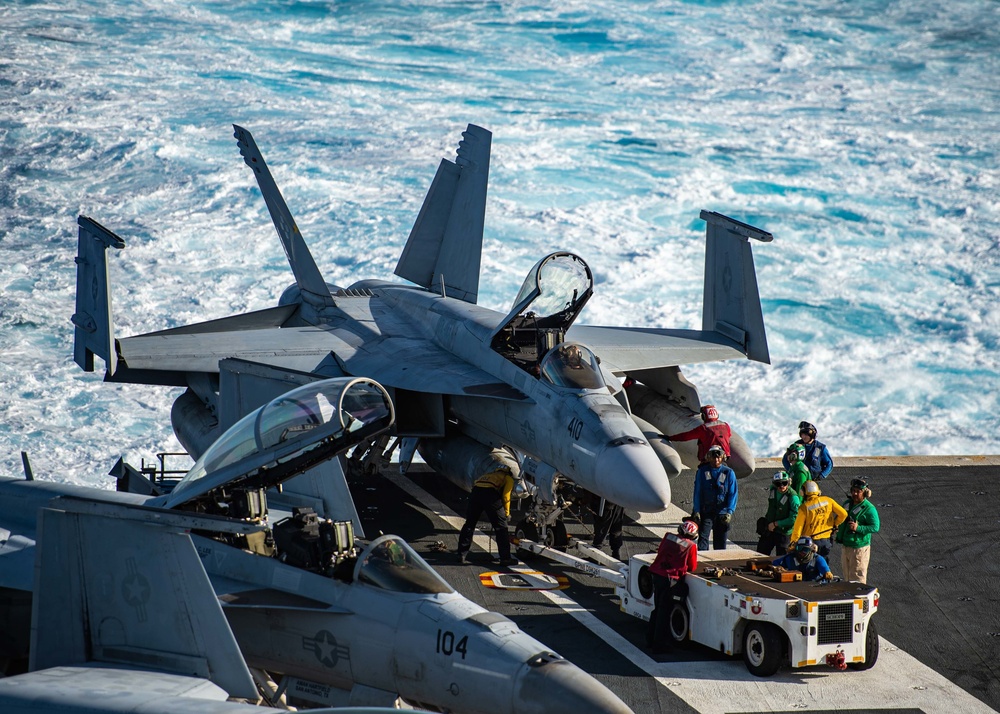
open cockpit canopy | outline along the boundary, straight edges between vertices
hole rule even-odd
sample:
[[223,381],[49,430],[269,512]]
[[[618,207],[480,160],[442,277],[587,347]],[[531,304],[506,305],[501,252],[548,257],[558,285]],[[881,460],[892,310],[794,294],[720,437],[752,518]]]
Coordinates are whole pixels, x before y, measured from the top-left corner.
[[579,257],[569,252],[557,252],[547,256],[536,263],[527,275],[510,311],[492,336],[491,345],[494,350],[528,371],[534,372],[547,352],[564,340],[566,331],[576,319],[593,292],[593,277],[588,265]]
[[376,382],[360,378],[337,378],[313,382],[285,393],[243,417],[210,446],[169,494],[153,500],[148,504],[171,508],[207,497],[218,489],[230,489],[236,486],[266,489],[345,450],[360,440],[385,430],[393,423],[394,413],[391,401],[384,388]]

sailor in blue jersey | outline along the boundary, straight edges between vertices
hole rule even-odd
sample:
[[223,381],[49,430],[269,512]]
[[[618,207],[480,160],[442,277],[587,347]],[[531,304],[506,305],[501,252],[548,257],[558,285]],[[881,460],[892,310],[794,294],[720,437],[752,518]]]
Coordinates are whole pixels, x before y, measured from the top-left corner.
[[[827,478],[833,469],[833,462],[826,445],[816,439],[817,431],[814,425],[803,420],[799,425],[799,431],[800,439],[795,442],[804,446],[806,452],[804,462],[811,474],[811,479],[817,481]],[[782,460],[784,470],[789,471],[791,465],[786,454]]]
[[798,539],[793,551],[773,561],[774,565],[789,570],[797,570],[802,572],[803,580],[819,581],[833,579],[833,575],[825,558],[817,553],[817,548],[810,537],[805,536]]
[[724,464],[725,454],[721,446],[715,445],[710,448],[707,455],[707,463],[700,465],[695,477],[692,510],[692,514],[699,522],[698,550],[709,550],[708,532],[712,532],[713,549],[725,549],[730,523],[738,501],[738,488],[736,476],[732,469]]

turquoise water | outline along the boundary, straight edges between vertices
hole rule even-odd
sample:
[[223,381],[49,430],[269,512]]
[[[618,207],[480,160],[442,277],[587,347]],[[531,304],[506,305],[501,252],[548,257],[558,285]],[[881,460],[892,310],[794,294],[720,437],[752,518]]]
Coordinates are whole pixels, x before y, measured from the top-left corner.
[[773,364],[740,362],[688,368],[686,373],[761,455],[776,455],[808,418],[836,454],[997,454],[1000,320],[1000,170],[998,166],[1000,6],[994,2],[563,2],[555,5],[521,2],[12,2],[0,10],[0,471],[20,470],[19,450],[31,451],[38,473],[98,482],[119,453],[132,461],[175,446],[169,429],[170,390],[104,384],[71,362],[77,214],[87,214],[124,236],[129,247],[112,260],[116,330],[126,335],[273,305],[291,277],[262,201],[234,145],[233,121],[252,130],[327,280],[343,285],[361,277],[389,277],[440,157],[452,157],[461,131],[471,121],[494,132],[481,303],[505,310],[534,260],[554,249],[571,249],[588,261],[600,282],[581,320],[594,324],[699,327],[704,233],[699,210],[716,210],[774,233],[775,242],[754,247]]

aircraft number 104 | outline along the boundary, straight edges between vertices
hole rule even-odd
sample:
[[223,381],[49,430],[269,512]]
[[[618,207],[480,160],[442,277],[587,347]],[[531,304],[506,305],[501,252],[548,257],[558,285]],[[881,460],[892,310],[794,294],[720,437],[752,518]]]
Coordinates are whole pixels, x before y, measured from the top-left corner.
[[461,654],[462,660],[466,657],[468,636],[464,636],[456,642],[454,633],[450,631],[444,631],[438,628],[437,637],[436,652],[449,656],[456,653]]

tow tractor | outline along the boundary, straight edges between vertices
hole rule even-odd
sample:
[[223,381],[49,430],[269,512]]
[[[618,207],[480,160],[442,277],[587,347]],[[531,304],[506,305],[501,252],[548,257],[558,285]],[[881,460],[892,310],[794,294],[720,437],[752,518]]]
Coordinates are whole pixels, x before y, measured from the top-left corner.
[[[685,576],[690,591],[686,601],[674,601],[669,611],[670,635],[676,644],[690,640],[732,656],[742,655],[748,671],[763,678],[775,674],[784,663],[796,668],[824,664],[840,669],[868,670],[876,663],[879,651],[878,631],[872,619],[878,608],[879,592],[874,586],[840,580],[818,582],[802,581],[799,572],[771,568],[771,558],[739,547],[724,550],[699,552],[698,570]],[[572,539],[563,551],[521,538],[517,547],[538,554],[613,583],[623,612],[648,621],[653,608],[653,584],[649,568],[656,553],[633,555],[625,564],[598,550]]]

